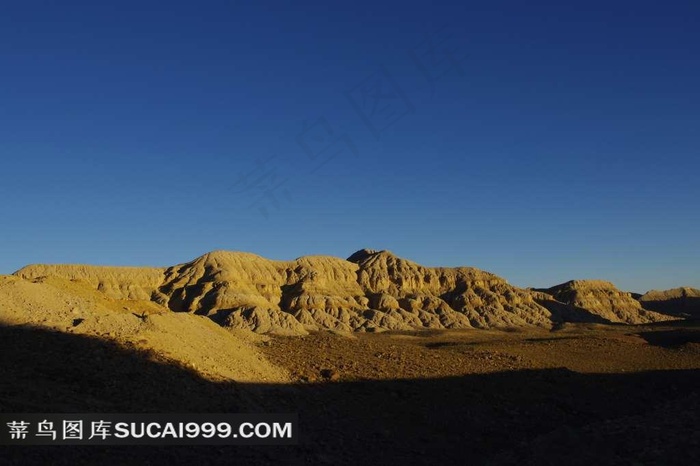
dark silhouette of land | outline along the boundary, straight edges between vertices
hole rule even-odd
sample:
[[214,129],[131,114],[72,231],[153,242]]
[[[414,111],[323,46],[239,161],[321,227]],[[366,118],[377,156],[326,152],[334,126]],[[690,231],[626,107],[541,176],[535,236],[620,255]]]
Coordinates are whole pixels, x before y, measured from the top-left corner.
[[[290,447],[34,447],[0,447],[0,464],[52,464],[56,465],[189,464],[205,465],[226,464],[612,464],[698,464],[700,459],[700,435],[696,425],[700,404],[700,370],[670,370],[612,374],[584,374],[565,369],[521,370],[432,379],[379,380],[281,385],[216,383],[202,379],[194,372],[147,351],[130,348],[96,338],[61,333],[30,327],[0,327],[0,409],[4,412],[299,412],[301,444]],[[654,344],[676,346],[696,341],[697,329],[687,326],[676,334],[660,334],[649,339]]]

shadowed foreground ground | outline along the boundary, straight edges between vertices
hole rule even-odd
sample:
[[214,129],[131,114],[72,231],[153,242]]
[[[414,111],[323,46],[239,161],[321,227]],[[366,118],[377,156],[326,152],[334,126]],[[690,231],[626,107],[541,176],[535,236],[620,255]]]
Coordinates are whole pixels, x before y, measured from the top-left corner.
[[[0,447],[0,464],[116,464],[458,464],[700,464],[700,440],[696,423],[700,405],[700,371],[696,369],[647,371],[630,373],[581,373],[562,368],[526,369],[426,379],[386,380],[348,380],[280,385],[213,383],[157,355],[123,347],[99,339],[24,327],[0,327],[0,411],[7,412],[299,412],[301,445],[288,447]],[[694,344],[697,335],[692,328],[670,334],[673,345]],[[664,334],[646,337],[653,344],[663,345]]]

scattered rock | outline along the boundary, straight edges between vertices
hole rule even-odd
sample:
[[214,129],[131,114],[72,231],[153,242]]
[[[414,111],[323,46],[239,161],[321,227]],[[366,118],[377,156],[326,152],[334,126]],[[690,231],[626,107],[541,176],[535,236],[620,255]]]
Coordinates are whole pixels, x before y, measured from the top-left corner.
[[340,379],[340,375],[336,370],[332,369],[322,369],[320,372],[321,377],[326,380],[329,381],[336,381]]

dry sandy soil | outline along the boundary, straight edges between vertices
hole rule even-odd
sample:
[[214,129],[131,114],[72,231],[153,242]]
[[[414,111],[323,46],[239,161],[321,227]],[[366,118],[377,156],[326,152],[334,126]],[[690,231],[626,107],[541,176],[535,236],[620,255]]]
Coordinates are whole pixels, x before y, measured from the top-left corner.
[[301,445],[290,447],[143,447],[131,448],[67,447],[3,448],[0,452],[0,464],[364,464],[552,464],[700,464],[700,438],[697,427],[700,398],[700,326],[676,323],[639,326],[568,325],[553,331],[436,331],[346,335],[323,332],[301,337],[260,337],[240,332],[230,336],[287,377],[286,381],[242,382],[207,376],[198,369],[125,340],[19,325],[0,327],[0,409],[5,412],[299,412]]

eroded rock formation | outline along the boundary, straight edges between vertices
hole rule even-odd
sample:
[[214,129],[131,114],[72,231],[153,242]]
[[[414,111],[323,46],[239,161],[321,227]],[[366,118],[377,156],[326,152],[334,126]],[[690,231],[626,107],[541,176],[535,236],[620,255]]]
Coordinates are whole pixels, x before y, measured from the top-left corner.
[[700,318],[700,290],[688,287],[683,287],[663,291],[651,290],[638,298],[643,307],[648,309],[667,314],[683,317]]
[[559,308],[560,313],[568,313],[562,318],[567,321],[639,324],[670,320],[672,317],[644,309],[638,300],[634,299],[631,293],[618,290],[612,283],[600,280],[574,280],[540,291],[536,296],[541,304],[550,309]]
[[611,283],[598,281],[573,281],[545,290],[525,290],[513,286],[494,274],[468,267],[449,268],[425,267],[385,251],[362,249],[345,260],[328,256],[305,256],[292,261],[274,261],[249,253],[217,251],[206,254],[191,262],[168,268],[144,268],[34,265],[23,268],[15,275],[32,280],[46,275],[84,282],[115,299],[150,300],[174,311],[205,315],[222,325],[237,328],[248,328],[261,333],[303,334],[311,330],[359,331],[410,330],[420,328],[484,328],[534,326],[548,327],[560,322],[610,322],[643,323],[663,320],[669,317],[645,309],[628,293],[620,292]]

